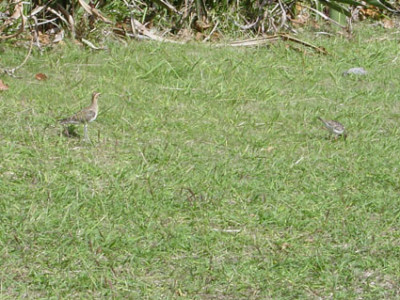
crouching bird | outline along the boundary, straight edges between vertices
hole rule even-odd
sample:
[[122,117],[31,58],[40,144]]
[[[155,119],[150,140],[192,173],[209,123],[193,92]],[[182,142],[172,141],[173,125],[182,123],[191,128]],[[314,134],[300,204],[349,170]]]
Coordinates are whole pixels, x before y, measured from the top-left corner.
[[102,93],[97,92],[93,92],[91,105],[85,108],[73,115],[67,118],[63,119],[59,121],[61,125],[74,124],[83,124],[84,126],[84,141],[88,140],[88,136],[87,129],[88,124],[96,119],[98,114],[98,99],[101,94]]
[[344,139],[348,138],[347,137],[347,133],[345,127],[340,123],[336,121],[332,120],[325,120],[320,117],[317,117],[324,125],[329,132],[329,133],[334,135],[336,140],[339,136],[343,136]]

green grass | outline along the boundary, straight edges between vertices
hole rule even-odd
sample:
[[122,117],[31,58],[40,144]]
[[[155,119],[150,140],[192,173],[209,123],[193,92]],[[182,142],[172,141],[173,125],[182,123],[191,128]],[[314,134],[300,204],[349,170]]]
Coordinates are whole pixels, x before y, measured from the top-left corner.
[[[177,45],[135,41],[126,46],[110,44],[108,51],[92,52],[68,45],[40,54],[36,53],[18,73],[21,78],[0,77],[11,88],[0,96],[0,299],[24,298],[241,299],[392,299],[400,297],[399,164],[400,160],[399,101],[400,62],[397,41],[392,33],[365,27],[351,40],[322,37],[312,42],[326,48],[331,55],[325,56],[288,50],[281,42],[269,48],[217,48],[199,44]],[[99,118],[88,126],[91,143],[63,136],[57,121],[89,103],[91,92],[101,91]],[[349,130],[348,140],[331,141],[317,119],[317,115],[342,122]],[[8,47],[1,57],[2,67],[19,65],[26,52]],[[342,76],[343,70],[361,65],[370,72],[367,77]],[[36,81],[33,75],[40,72],[48,76],[48,81]],[[82,126],[75,129],[82,136]]]

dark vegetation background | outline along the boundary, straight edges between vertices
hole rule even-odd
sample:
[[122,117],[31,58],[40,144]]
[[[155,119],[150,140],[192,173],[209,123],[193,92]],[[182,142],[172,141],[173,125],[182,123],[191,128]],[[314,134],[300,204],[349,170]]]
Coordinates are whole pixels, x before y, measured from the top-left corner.
[[4,40],[14,38],[21,34],[33,34],[37,46],[60,42],[67,35],[91,47],[86,39],[99,40],[105,37],[148,39],[164,40],[168,39],[216,41],[226,37],[271,35],[280,32],[297,33],[299,27],[309,26],[316,30],[321,30],[323,20],[333,25],[344,33],[351,34],[353,22],[367,18],[380,21],[384,27],[392,27],[396,24],[389,18],[398,12],[398,1],[378,1],[372,0],[362,1],[350,0],[320,1],[270,0],[226,0],[222,1],[210,0],[173,0],[139,1],[117,0],[109,1],[63,0],[22,2],[17,0],[11,0],[0,3],[0,38]]

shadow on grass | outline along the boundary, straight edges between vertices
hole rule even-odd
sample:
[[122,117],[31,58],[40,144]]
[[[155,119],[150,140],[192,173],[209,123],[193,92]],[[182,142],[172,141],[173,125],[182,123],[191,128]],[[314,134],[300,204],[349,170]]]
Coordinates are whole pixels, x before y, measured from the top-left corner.
[[62,132],[63,136],[70,138],[80,138],[80,136],[76,131],[76,126],[70,125],[72,126],[64,127]]

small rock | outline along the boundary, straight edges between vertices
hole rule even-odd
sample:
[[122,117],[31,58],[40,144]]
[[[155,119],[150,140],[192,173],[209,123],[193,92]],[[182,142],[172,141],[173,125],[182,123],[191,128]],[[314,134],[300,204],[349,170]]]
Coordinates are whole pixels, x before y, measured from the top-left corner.
[[360,67],[354,67],[356,68],[351,68],[348,70],[344,72],[343,73],[344,76],[351,75],[349,74],[360,75],[366,75],[368,74],[366,70],[364,68]]

